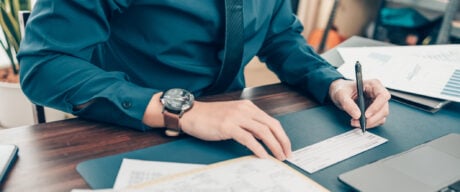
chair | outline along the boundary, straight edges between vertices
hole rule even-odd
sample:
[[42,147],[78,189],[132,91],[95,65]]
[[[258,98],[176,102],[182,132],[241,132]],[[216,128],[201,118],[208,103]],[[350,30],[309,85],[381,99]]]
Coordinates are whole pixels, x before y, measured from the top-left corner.
[[336,14],[339,3],[339,0],[334,0],[332,8],[330,12],[330,13],[326,27],[323,34],[317,51],[318,53],[322,53],[325,51],[326,45],[328,38],[330,32],[333,26],[334,19]]
[[34,117],[34,122],[38,124],[39,123],[46,123],[46,119],[44,109],[44,107],[40,105],[37,105],[33,104],[34,106],[34,111],[33,109]]
[[[389,3],[394,3],[406,6],[434,11],[444,12],[443,17],[440,29],[439,29],[435,44],[444,44],[449,43],[450,37],[460,38],[460,28],[456,27],[453,27],[452,22],[458,9],[460,0],[450,0],[446,1],[436,0],[382,0],[381,8],[385,7]],[[378,38],[379,28],[381,24],[381,19],[378,14],[375,24],[373,36],[373,40]]]
[[[38,124],[39,123],[45,123],[46,121],[45,113],[44,111],[44,107],[40,105],[33,104],[33,108],[34,122]],[[30,11],[21,11],[20,10],[19,15],[20,31],[22,35],[23,36],[25,32],[25,26],[30,14]]]
[[[454,31],[454,27],[452,26],[452,22],[454,18],[459,6],[460,0],[449,0],[449,1],[446,8],[445,7],[445,12],[442,23],[437,39],[437,44],[443,44],[448,43],[451,36],[456,36],[454,37],[460,38],[460,34],[453,33]],[[455,31],[460,30],[457,28],[455,28]]]
[[320,54],[329,49],[339,44],[343,39],[334,28],[334,23],[335,17],[339,4],[339,0],[333,0],[332,5],[326,25],[324,29],[316,29],[311,31],[308,36],[307,40],[309,45],[311,45],[316,52]]

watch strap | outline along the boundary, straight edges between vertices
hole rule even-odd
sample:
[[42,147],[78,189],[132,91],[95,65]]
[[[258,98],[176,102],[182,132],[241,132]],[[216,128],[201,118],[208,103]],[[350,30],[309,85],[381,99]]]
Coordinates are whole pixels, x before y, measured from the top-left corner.
[[170,112],[166,110],[163,110],[163,113],[165,126],[168,130],[173,131],[179,133],[183,132],[182,131],[181,129],[179,120],[180,118],[179,114],[175,114]]

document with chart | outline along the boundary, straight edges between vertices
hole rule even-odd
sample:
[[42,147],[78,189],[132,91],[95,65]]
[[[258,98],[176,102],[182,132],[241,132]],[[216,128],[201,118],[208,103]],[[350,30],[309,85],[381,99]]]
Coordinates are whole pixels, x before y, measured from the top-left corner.
[[[266,159],[261,159],[254,156],[246,156],[238,158],[232,159],[204,166],[194,164],[195,168],[191,170],[159,177],[141,184],[131,186],[126,188],[116,189],[87,190],[83,189],[75,189],[71,192],[126,192],[177,191],[217,191],[221,192],[242,191],[278,191],[301,192],[307,191],[316,192],[330,191],[325,188],[301,173],[284,163],[271,157]],[[192,168],[188,165],[183,163],[182,167],[187,169]],[[129,162],[132,163],[140,163],[138,162]]]
[[460,102],[460,45],[451,44],[453,45],[432,45],[420,46],[370,47],[348,48],[338,48],[338,51],[345,62],[338,70],[347,78],[355,79],[354,69],[354,65],[357,60],[362,64],[363,76],[364,79],[378,78],[387,88],[451,101]]
[[329,191],[312,180],[298,172],[284,163],[273,158],[261,159],[251,156],[246,156],[239,158],[233,159],[209,165],[205,167],[161,178],[136,186],[121,190],[124,191],[212,191],[287,191],[293,192],[314,191]]

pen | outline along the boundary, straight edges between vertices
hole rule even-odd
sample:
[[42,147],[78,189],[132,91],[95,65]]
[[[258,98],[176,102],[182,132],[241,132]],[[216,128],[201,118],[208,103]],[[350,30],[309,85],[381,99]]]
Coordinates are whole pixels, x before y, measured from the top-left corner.
[[358,96],[358,106],[361,112],[360,121],[361,131],[362,129],[363,135],[366,131],[366,126],[365,107],[365,100],[363,90],[362,70],[362,69],[361,65],[358,60],[355,65],[355,70],[357,86]]

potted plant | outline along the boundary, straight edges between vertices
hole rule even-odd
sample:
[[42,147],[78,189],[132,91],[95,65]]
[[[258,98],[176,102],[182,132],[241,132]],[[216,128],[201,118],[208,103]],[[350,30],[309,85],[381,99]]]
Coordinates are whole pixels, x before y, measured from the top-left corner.
[[19,74],[19,66],[16,61],[15,56],[19,49],[19,45],[21,40],[21,36],[19,18],[19,10],[30,10],[30,1],[26,0],[21,1],[17,0],[0,0],[0,26],[2,30],[4,38],[4,41],[0,41],[2,47],[8,58],[10,65],[10,67],[2,69],[1,75],[1,80],[5,82],[18,83],[19,79],[18,72]]
[[[19,74],[20,66],[16,59],[16,55],[19,49],[20,42],[22,37],[20,28],[25,25],[19,21],[24,21],[21,18],[20,10],[30,11],[32,6],[30,0],[0,0],[0,42],[1,46],[0,53],[0,61],[5,61],[9,64],[5,66],[0,65],[0,127],[11,127],[23,125],[34,124],[33,106],[23,93],[20,87],[19,80]],[[47,108],[45,112],[47,116],[47,120],[56,120],[65,118],[65,114],[61,112]]]

